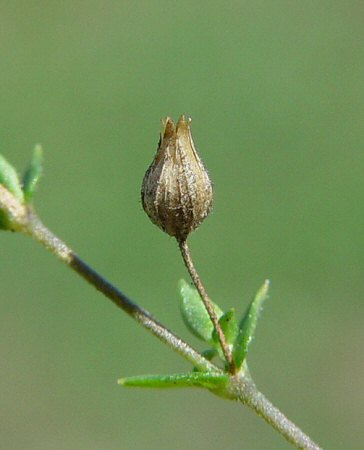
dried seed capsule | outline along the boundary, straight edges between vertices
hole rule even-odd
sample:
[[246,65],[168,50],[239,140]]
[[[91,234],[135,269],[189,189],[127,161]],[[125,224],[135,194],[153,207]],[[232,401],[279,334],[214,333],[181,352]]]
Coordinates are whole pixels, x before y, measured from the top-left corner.
[[153,223],[170,235],[181,241],[186,239],[189,233],[197,227],[209,213],[212,207],[212,185],[207,172],[194,146],[190,130],[190,119],[181,116],[176,125],[169,116],[163,120],[163,131],[159,143],[157,152],[153,161],[146,173],[143,180],[141,193],[143,208]]

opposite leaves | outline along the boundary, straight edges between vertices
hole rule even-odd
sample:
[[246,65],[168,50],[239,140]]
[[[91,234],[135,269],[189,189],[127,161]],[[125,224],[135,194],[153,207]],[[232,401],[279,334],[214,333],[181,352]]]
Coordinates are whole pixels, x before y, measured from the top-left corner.
[[[225,313],[214,302],[214,308],[227,342],[231,349],[235,365],[237,369],[241,368],[248,352],[249,346],[253,339],[255,332],[258,319],[264,302],[268,296],[269,281],[267,279],[258,291],[238,325],[233,308]],[[180,308],[183,319],[187,327],[193,334],[213,347],[213,348],[206,351],[206,355],[211,356],[218,354],[222,357],[221,350],[219,346],[219,342],[211,321],[196,289],[192,287],[184,280],[180,280],[178,287],[180,298]]]

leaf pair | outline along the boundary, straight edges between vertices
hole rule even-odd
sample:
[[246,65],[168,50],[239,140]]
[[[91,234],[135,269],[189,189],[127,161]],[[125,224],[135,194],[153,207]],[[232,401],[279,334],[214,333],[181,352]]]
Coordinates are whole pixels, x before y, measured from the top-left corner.
[[[0,154],[0,184],[2,185],[23,205],[30,203],[33,197],[37,184],[42,173],[42,167],[43,153],[40,145],[36,145],[34,149],[30,163],[21,180],[20,179],[14,167]],[[0,229],[9,229],[8,219],[5,211],[0,210]]]
[[23,176],[22,181],[20,181],[19,177],[14,167],[0,154],[0,183],[6,188],[19,200],[23,203],[29,203],[31,200],[35,191],[37,184],[42,173],[42,169],[43,153],[41,145],[36,145],[34,149],[30,163]]
[[[259,316],[263,303],[268,295],[269,281],[266,280],[253,299],[238,325],[233,308],[225,313],[213,302],[213,307],[218,318],[220,326],[231,349],[235,366],[241,370],[247,371],[246,358],[249,346],[253,338]],[[229,377],[227,373],[194,371],[180,374],[164,375],[147,375],[127,377],[118,380],[119,385],[130,387],[166,388],[189,387],[199,387],[208,389],[218,395],[230,398],[228,389]],[[180,280],[178,287],[180,298],[180,308],[183,319],[189,330],[197,337],[212,346],[202,353],[204,357],[210,360],[216,356],[223,357],[218,338],[212,323],[197,291],[184,280]]]
[[[258,319],[264,302],[268,296],[269,280],[266,280],[253,299],[238,325],[233,308],[225,313],[214,302],[213,306],[228,345],[230,346],[235,366],[239,369],[242,365],[246,357],[250,344],[253,339]],[[191,286],[184,280],[180,280],[178,288],[181,299],[180,306],[182,316],[185,323],[188,328],[193,334],[213,347],[219,354],[222,358],[222,354],[216,332],[205,308],[196,289]]]

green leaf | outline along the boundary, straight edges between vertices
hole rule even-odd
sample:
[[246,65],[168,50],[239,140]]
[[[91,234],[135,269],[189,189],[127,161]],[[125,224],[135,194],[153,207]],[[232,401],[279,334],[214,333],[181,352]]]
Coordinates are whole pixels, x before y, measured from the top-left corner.
[[[211,361],[217,356],[219,356],[219,353],[217,349],[215,348],[209,348],[211,349],[207,349],[201,352],[201,356],[202,356],[209,361]],[[193,368],[193,372],[199,372],[202,370],[196,366]]]
[[[196,336],[202,340],[211,343],[212,342],[212,334],[214,327],[197,290],[189,285],[185,280],[181,279],[178,284],[178,289],[180,296],[180,308],[183,319],[188,329]],[[213,307],[218,318],[222,317],[223,312],[217,305],[213,303]]]
[[212,349],[207,349],[200,353],[206,359],[210,361],[215,357],[218,356],[218,352],[216,348],[210,348]]
[[24,201],[23,193],[17,173],[14,167],[0,154],[0,183],[18,199],[22,202]]
[[259,289],[241,321],[239,325],[239,332],[233,350],[233,357],[236,367],[240,368],[247,354],[249,345],[253,339],[258,319],[264,302],[268,296],[268,292],[270,281],[266,280],[261,288]]
[[27,169],[24,174],[23,179],[23,189],[25,202],[28,203],[31,201],[39,180],[42,174],[43,170],[42,163],[43,165],[43,151],[41,145],[37,144],[34,149],[31,161]]
[[[220,317],[219,322],[221,328],[226,339],[227,345],[232,345],[235,341],[237,337],[239,330],[237,322],[235,315],[235,309],[231,309],[225,313]],[[215,343],[219,343],[218,336],[214,328],[212,337]]]
[[10,226],[8,218],[4,211],[0,210],[0,230],[9,230],[10,228]]
[[129,387],[166,388],[191,387],[200,387],[210,389],[215,389],[220,388],[226,385],[229,379],[227,375],[219,373],[207,372],[190,372],[186,373],[169,375],[148,375],[128,377],[119,379],[118,384]]

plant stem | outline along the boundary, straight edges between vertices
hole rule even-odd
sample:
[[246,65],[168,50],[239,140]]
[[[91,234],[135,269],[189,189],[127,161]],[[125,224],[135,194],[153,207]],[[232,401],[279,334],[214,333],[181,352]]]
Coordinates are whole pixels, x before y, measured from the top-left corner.
[[[0,184],[0,209],[11,219],[12,230],[22,232],[32,237],[101,292],[146,329],[164,343],[202,371],[224,374],[224,372],[212,363],[204,358],[190,346],[158,322],[146,311],[142,309],[79,258],[68,246],[43,225],[39,219],[30,208],[17,203],[12,195],[8,195],[6,189]],[[246,371],[231,375],[225,390],[225,397],[238,400],[251,408],[285,438],[299,449],[314,450],[320,450],[320,447],[316,444],[295,425],[290,421],[258,391]],[[204,294],[204,298],[208,298],[191,260],[188,247],[185,242],[179,242],[185,263],[198,290]],[[232,374],[234,366],[229,366]]]
[[27,226],[23,231],[35,239],[86,280],[113,302],[117,306],[124,311],[151,333],[202,371],[223,372],[218,367],[203,357],[189,345],[170,331],[164,326],[157,321],[146,311],[136,304],[78,257],[69,247],[49,230],[43,224],[35,214],[29,210]]
[[227,362],[229,367],[229,373],[234,374],[236,370],[232,357],[230,349],[226,341],[225,336],[219,324],[218,319],[211,302],[203,285],[196,269],[193,262],[190,252],[189,247],[186,240],[178,240],[178,242],[182,257],[186,267],[197,290],[199,293],[203,303],[210,318],[212,322],[220,343],[222,351]]
[[231,384],[231,394],[242,403],[247,405],[252,409],[269,424],[279,432],[288,441],[299,449],[312,450],[321,450],[321,447],[292,422],[267,399],[256,387],[254,383],[250,378],[244,377],[237,377],[232,377]]

